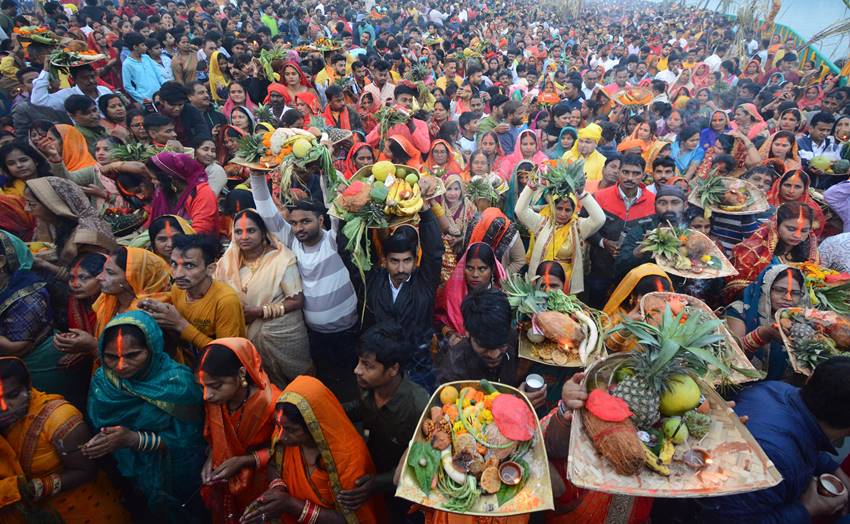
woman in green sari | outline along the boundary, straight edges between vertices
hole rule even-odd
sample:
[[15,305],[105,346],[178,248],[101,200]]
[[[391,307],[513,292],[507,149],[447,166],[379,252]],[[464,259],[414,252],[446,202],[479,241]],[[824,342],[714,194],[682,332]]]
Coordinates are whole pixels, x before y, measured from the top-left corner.
[[117,316],[108,323],[100,338],[98,350],[102,365],[93,376],[89,399],[89,419],[98,434],[80,449],[91,460],[112,453],[120,472],[144,497],[151,515],[144,520],[177,523],[203,522],[205,515],[199,494],[200,474],[205,458],[206,443],[203,437],[203,404],[202,393],[189,368],[172,360],[164,351],[163,334],[153,318],[143,311],[130,311]]
[[46,282],[32,270],[33,256],[23,241],[10,233],[0,229],[0,356],[17,356],[25,362],[30,373],[34,387],[44,392],[61,395],[81,410],[85,407],[85,397],[90,369],[65,356],[54,347],[50,298]]

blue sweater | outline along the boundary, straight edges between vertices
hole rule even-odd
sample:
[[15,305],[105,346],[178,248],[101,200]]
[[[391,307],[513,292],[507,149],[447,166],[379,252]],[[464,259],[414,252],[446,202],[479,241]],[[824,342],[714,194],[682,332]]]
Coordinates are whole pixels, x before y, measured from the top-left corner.
[[750,417],[747,427],[784,478],[778,485],[768,489],[735,495],[698,500],[703,508],[701,522],[744,522],[748,524],[807,524],[811,522],[810,516],[800,501],[813,476],[835,471],[839,465],[826,453],[835,454],[835,450],[802,399],[798,388],[778,381],[767,381],[745,389],[738,397],[735,411],[737,415]]
[[135,100],[141,103],[147,100],[152,100],[154,94],[158,91],[164,80],[160,71],[157,65],[147,54],[141,56],[141,61],[135,60],[132,56],[128,56],[124,61],[122,67],[123,84],[126,92]]

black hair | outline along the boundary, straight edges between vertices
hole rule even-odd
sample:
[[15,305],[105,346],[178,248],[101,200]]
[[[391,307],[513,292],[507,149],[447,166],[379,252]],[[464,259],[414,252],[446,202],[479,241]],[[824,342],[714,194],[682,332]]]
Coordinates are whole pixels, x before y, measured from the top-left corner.
[[263,237],[263,241],[266,243],[270,243],[270,233],[267,226],[260,215],[253,209],[244,209],[235,213],[233,221],[234,229],[241,216],[245,216],[255,223],[255,224],[260,231]]
[[394,93],[394,98],[397,98],[399,95],[408,94],[414,97],[418,96],[418,89],[414,86],[404,84],[400,84],[395,86]]
[[106,260],[106,256],[100,253],[92,252],[79,255],[72,261],[70,265],[72,268],[78,266],[90,274],[88,275],[96,276],[102,272],[104,264]]
[[[202,356],[200,360],[199,370],[215,377],[234,377],[238,375],[240,368],[244,367],[242,363],[233,351],[226,346],[220,344],[212,343],[204,348]],[[251,378],[246,373],[246,380],[251,382]]]
[[711,166],[714,167],[720,164],[725,164],[727,169],[729,171],[735,168],[736,164],[735,158],[730,155],[726,154],[719,154],[712,159]]
[[395,163],[406,164],[411,158],[404,149],[402,145],[396,140],[392,140],[392,136],[388,143],[391,154]]
[[4,381],[8,379],[13,378],[21,385],[28,387],[31,386],[30,374],[24,362],[18,358],[4,358],[0,360],[0,380]]
[[12,141],[0,147],[0,171],[11,179],[12,178],[6,168],[6,157],[15,150],[19,150],[30,158],[35,162],[37,177],[51,176],[51,171],[48,162],[44,156],[32,146],[28,143],[23,141]]
[[850,382],[846,379],[850,371],[850,357],[844,356],[835,356],[819,364],[800,390],[800,395],[806,406],[818,421],[824,422],[832,428],[841,429],[850,428],[850,411],[846,407],[850,399]]
[[151,130],[160,128],[172,123],[172,119],[160,113],[151,113],[144,116],[143,123],[144,129],[149,132]]
[[835,123],[835,118],[832,114],[827,112],[822,111],[815,114],[812,118],[810,124],[809,128],[814,128],[817,124],[822,123],[827,123],[831,125]]
[[658,167],[661,166],[665,167],[669,167],[675,170],[676,166],[675,162],[672,158],[668,157],[658,157],[653,161],[652,166],[653,170]]
[[256,207],[252,192],[249,190],[239,188],[231,190],[224,199],[223,208],[224,213],[228,215],[233,215],[247,209]]
[[290,127],[298,121],[305,118],[303,114],[299,111],[295,109],[288,109],[282,116],[280,120],[283,127]]
[[416,253],[418,246],[418,237],[415,229],[411,227],[403,227],[397,229],[384,241],[383,246],[384,254],[387,256],[392,253],[400,254],[401,253]]
[[[113,99],[117,98],[121,100],[120,96],[114,93],[108,93],[110,94],[105,94],[100,97],[97,102],[98,108],[100,110],[101,114],[108,118],[107,112],[107,108],[109,103]],[[123,105],[123,99],[122,102]]]
[[145,37],[138,32],[134,31],[128,33],[124,35],[123,42],[125,46],[132,51],[135,46],[140,45],[145,43]]
[[184,253],[192,249],[199,249],[202,253],[202,257],[204,261],[205,265],[210,265],[215,261],[219,251],[219,246],[216,240],[207,235],[201,234],[193,234],[191,235],[176,235],[173,240],[173,250],[179,250]]
[[734,137],[728,134],[725,133],[718,135],[716,141],[720,143],[722,148],[725,153],[730,153],[734,145]]
[[504,347],[509,341],[512,330],[511,324],[512,318],[512,312],[506,296],[500,290],[489,288],[470,293],[465,297],[461,305],[461,310],[466,330],[479,346],[489,349]]
[[177,219],[173,216],[163,215],[152,221],[148,229],[150,241],[152,247],[155,237],[166,227],[166,223],[170,224],[174,232],[182,232],[182,227]]
[[301,426],[304,431],[308,431],[307,426],[302,414],[295,405],[289,402],[280,402],[281,409],[288,422]]
[[538,277],[545,277],[545,275],[553,276],[559,279],[566,284],[567,280],[565,272],[562,266],[558,261],[548,260],[540,263],[537,268],[535,274]]
[[408,356],[413,353],[409,343],[409,338],[401,326],[395,320],[388,320],[373,325],[361,335],[357,348],[358,355],[370,354],[374,355],[376,360],[386,368],[391,367],[397,363],[402,371],[408,361]]
[[200,135],[193,137],[191,142],[191,146],[195,149],[199,148],[204,142],[209,141],[215,143],[215,139],[211,135],[207,134],[200,134]]
[[463,129],[468,125],[478,119],[478,114],[474,112],[468,111],[463,113],[459,116],[458,123],[460,128]]
[[335,97],[343,94],[343,91],[341,87],[335,84],[331,84],[325,91],[326,100],[330,100]]
[[70,95],[64,102],[64,107],[66,112],[72,115],[79,112],[87,111],[96,106],[95,102],[87,96],[83,95]]
[[779,175],[773,167],[766,165],[757,166],[750,169],[743,174],[741,178],[746,179],[750,178],[756,174],[766,174],[770,176],[772,181],[776,179]]
[[298,210],[299,211],[311,212],[319,216],[323,215],[326,211],[324,205],[318,201],[310,199],[298,199],[286,206],[289,212]]
[[666,291],[668,292],[673,290],[668,280],[658,275],[647,275],[639,280],[634,289],[632,296],[642,296],[651,292]]
[[685,141],[694,136],[700,134],[700,130],[698,127],[691,125],[685,125],[679,132],[677,136],[677,141],[683,145]]
[[469,261],[473,259],[478,259],[487,264],[493,274],[494,279],[495,278],[497,269],[495,253],[490,245],[485,242],[478,242],[469,246],[466,252],[466,260]]
[[641,171],[645,170],[646,165],[645,161],[641,155],[636,153],[626,153],[622,158],[621,162],[621,166],[627,165],[638,166],[640,167]]
[[189,92],[187,88],[181,84],[175,81],[167,81],[161,85],[158,93],[161,100],[170,104],[177,104],[181,102],[186,103],[188,100],[188,96]]
[[69,69],[69,73],[71,77],[75,80],[83,73],[88,72],[94,73],[95,71],[93,67],[88,64],[83,64],[85,65],[76,66]]
[[782,203],[778,208],[776,214],[776,227],[778,228],[783,221],[796,219],[802,215],[804,219],[809,220],[812,230],[805,241],[801,242],[789,250],[787,257],[790,261],[797,262],[803,262],[808,260],[814,227],[814,212],[811,207],[798,201]]

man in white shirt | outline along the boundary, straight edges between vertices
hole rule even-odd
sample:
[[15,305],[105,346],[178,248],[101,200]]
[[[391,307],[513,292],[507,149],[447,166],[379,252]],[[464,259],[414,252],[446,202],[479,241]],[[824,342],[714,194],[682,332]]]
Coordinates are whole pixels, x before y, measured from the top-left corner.
[[103,95],[112,93],[111,89],[97,85],[97,76],[91,65],[84,65],[70,69],[70,75],[74,82],[75,86],[59,90],[53,93],[49,93],[49,76],[46,68],[33,80],[30,102],[35,105],[46,106],[58,111],[64,111],[64,103],[71,95],[84,95],[96,102]]
[[723,61],[724,57],[726,53],[726,47],[723,45],[718,45],[715,49],[714,53],[707,57],[704,61],[709,68],[712,73],[718,72]]

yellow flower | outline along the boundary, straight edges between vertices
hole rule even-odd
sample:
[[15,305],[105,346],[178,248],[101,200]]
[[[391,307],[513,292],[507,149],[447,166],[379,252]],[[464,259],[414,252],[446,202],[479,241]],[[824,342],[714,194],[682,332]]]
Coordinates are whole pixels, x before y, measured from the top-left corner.
[[493,416],[491,411],[487,409],[482,409],[478,414],[478,420],[484,425],[488,424],[493,422]]
[[460,435],[466,433],[466,430],[463,424],[460,420],[459,420],[453,424],[452,429],[452,430],[455,435]]
[[706,262],[710,262],[711,260],[711,256],[709,255],[704,255],[701,257],[701,261]]

